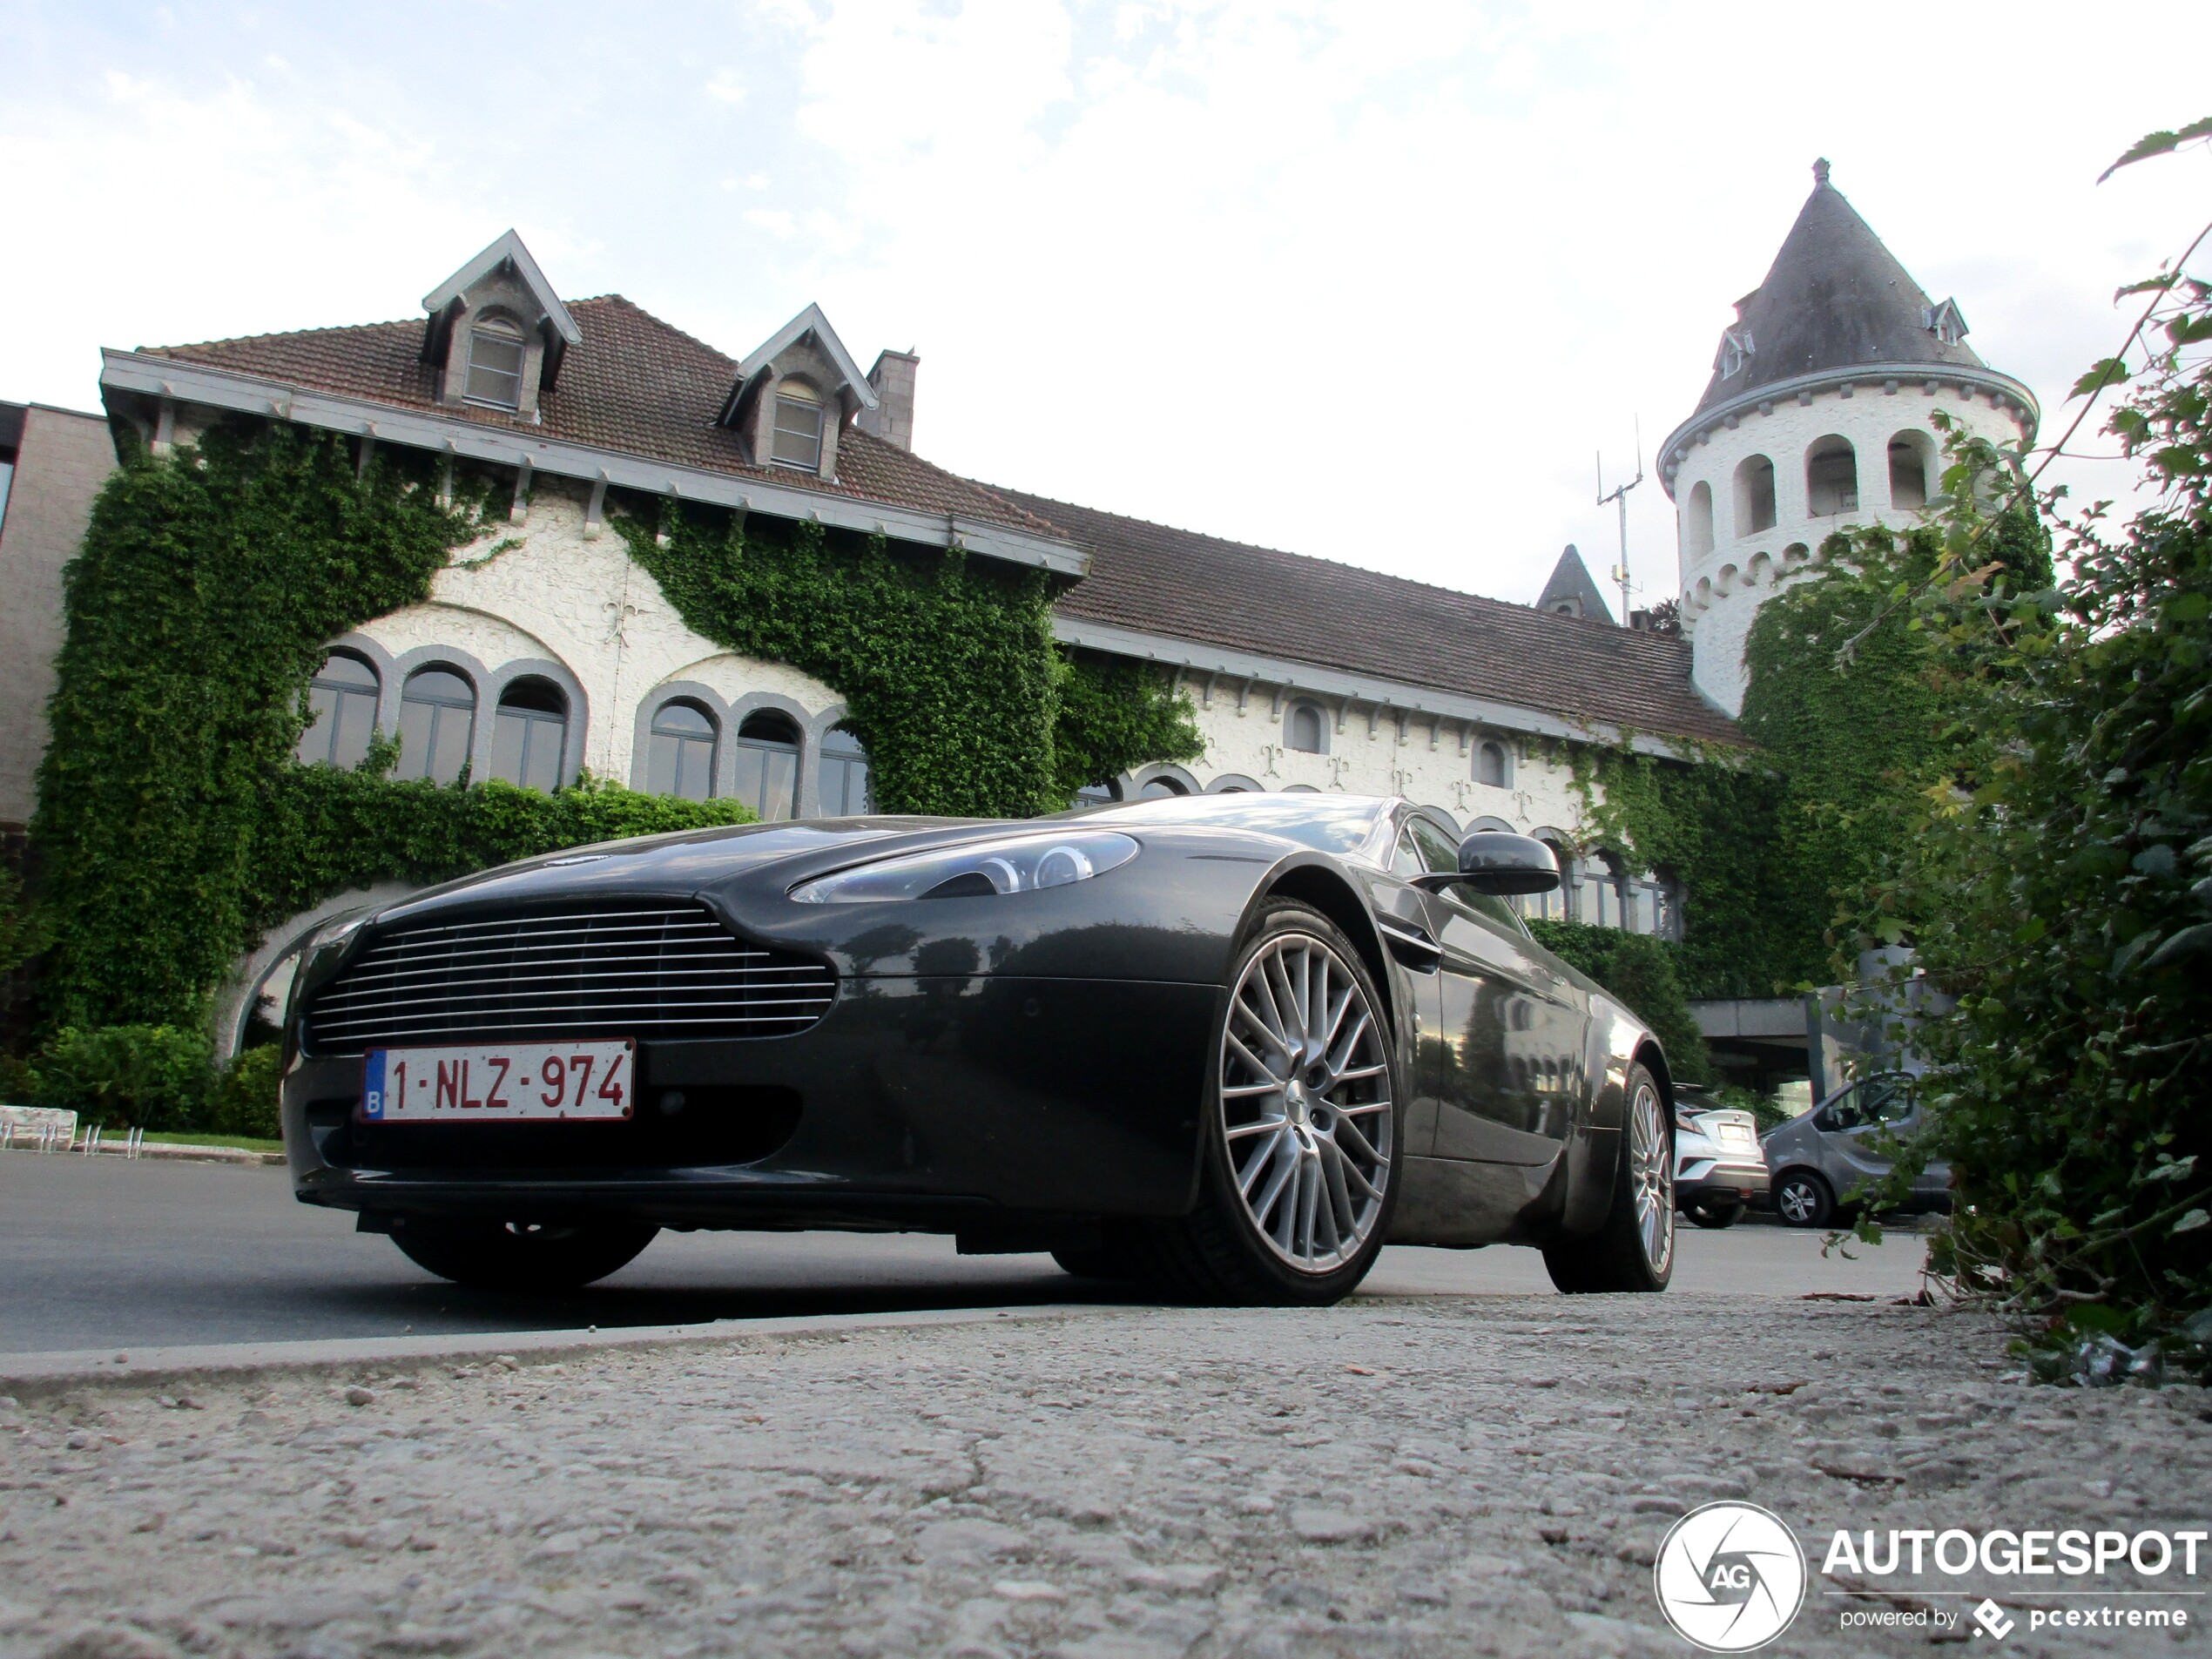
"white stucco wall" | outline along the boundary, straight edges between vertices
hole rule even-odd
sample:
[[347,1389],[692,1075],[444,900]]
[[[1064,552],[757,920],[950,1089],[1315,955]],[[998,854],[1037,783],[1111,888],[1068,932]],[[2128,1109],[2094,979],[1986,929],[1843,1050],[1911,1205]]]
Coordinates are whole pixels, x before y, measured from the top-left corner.
[[[764,691],[798,705],[811,719],[842,707],[837,690],[789,666],[744,658],[691,630],[610,527],[594,538],[585,536],[583,493],[558,482],[540,479],[524,525],[501,523],[455,556],[455,563],[435,577],[430,601],[374,619],[356,631],[396,658],[423,647],[438,647],[475,660],[493,678],[517,661],[546,660],[562,666],[581,686],[587,704],[582,761],[595,776],[632,782],[637,714],[663,685],[678,681],[707,686],[730,705]],[[486,558],[502,541],[519,544]]]
[[[1778,582],[1804,567],[1810,552],[1838,529],[1878,523],[1905,529],[1919,521],[1920,513],[1892,502],[1887,446],[1900,432],[1919,433],[1932,447],[1928,482],[1931,495],[1939,487],[1943,441],[1929,418],[1940,408],[1978,435],[2009,443],[2019,440],[2029,417],[2016,405],[1999,409],[1985,388],[1966,397],[1955,372],[1949,381],[1866,381],[1812,392],[1806,402],[1790,394],[1708,427],[1703,442],[1691,442],[1670,487],[1676,507],[1682,617],[1693,643],[1695,681],[1699,690],[1731,716],[1740,713],[1745,688],[1743,644],[1757,609]],[[1858,509],[1815,517],[1808,503],[1806,462],[1813,445],[1831,435],[1848,439],[1857,454]],[[1737,532],[1736,471],[1743,461],[1761,454],[1774,463],[1776,524],[1757,533]],[[1710,486],[1713,504],[1713,545],[1709,552],[1692,545],[1689,504],[1699,482]]]
[[[1574,833],[1583,815],[1568,767],[1543,760],[1539,751],[1508,732],[1464,729],[1460,722],[1411,712],[1402,735],[1394,713],[1385,710],[1370,728],[1369,710],[1355,703],[1340,725],[1334,701],[1315,703],[1323,711],[1328,752],[1317,754],[1291,750],[1286,744],[1287,723],[1297,698],[1286,695],[1278,708],[1271,687],[1257,687],[1245,697],[1241,713],[1234,691],[1215,692],[1209,707],[1202,688],[1189,687],[1207,752],[1184,770],[1209,790],[1227,778],[1244,778],[1270,791],[1300,786],[1352,793],[1398,794],[1443,810],[1463,827],[1480,818],[1498,819],[1523,832],[1545,827]],[[1511,770],[1506,788],[1477,784],[1473,777],[1478,745],[1486,738],[1506,745]]]

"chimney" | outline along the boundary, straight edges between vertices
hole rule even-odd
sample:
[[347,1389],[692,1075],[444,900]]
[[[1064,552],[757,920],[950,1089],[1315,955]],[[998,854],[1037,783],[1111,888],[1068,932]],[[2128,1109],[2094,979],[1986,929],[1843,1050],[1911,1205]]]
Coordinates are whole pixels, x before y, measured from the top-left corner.
[[855,423],[873,435],[904,450],[912,450],[916,374],[919,358],[914,352],[881,351],[867,378],[880,401],[876,409],[861,411]]

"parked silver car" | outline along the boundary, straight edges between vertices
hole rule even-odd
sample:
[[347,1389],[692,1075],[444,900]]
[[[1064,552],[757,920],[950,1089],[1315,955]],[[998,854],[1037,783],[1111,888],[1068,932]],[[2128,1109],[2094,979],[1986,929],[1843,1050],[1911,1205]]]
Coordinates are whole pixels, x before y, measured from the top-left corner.
[[[1887,1174],[1892,1165],[1873,1143],[1886,1135],[1908,1138],[1921,1124],[1914,1077],[1892,1070],[1850,1082],[1807,1112],[1767,1132],[1762,1143],[1771,1171],[1772,1207],[1785,1224],[1810,1228],[1826,1227],[1843,1219],[1857,1190],[1869,1181]],[[1949,1167],[1937,1159],[1925,1167],[1913,1183],[1910,1207],[1916,1210],[1944,1209],[1949,1203]]]
[[1757,1120],[1750,1112],[1716,1106],[1709,1092],[1695,1085],[1677,1085],[1676,1091],[1676,1204],[1681,1212],[1700,1227],[1720,1229],[1733,1225],[1749,1204],[1766,1197],[1770,1187],[1769,1167],[1757,1133]]

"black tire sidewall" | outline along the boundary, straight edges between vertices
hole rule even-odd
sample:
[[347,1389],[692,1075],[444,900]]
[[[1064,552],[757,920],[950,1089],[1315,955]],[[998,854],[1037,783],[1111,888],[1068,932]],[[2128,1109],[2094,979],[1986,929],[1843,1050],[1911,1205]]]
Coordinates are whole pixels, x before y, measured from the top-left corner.
[[[1342,931],[1322,913],[1298,900],[1276,900],[1255,914],[1224,976],[1222,1001],[1210,1047],[1204,1110],[1201,1206],[1211,1210],[1237,1242],[1239,1267],[1265,1281],[1283,1300],[1323,1306],[1343,1298],[1367,1275],[1386,1239],[1399,1194],[1406,1143],[1400,1061],[1386,1003],[1366,962]],[[1287,934],[1302,934],[1321,941],[1355,977],[1374,1017],[1382,1028],[1391,1100],[1391,1147],[1384,1201],[1374,1227],[1352,1260],[1326,1274],[1303,1274],[1281,1260],[1260,1233],[1238,1191],[1227,1144],[1221,1097],[1221,1056],[1235,990],[1251,959],[1264,946]]]

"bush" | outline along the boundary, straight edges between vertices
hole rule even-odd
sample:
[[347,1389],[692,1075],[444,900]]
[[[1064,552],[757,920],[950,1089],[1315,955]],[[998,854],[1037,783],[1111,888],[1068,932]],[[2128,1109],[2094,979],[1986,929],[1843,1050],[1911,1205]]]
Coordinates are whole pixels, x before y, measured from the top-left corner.
[[243,1137],[281,1139],[279,1094],[281,1073],[281,1049],[276,1044],[269,1044],[242,1050],[216,1082],[210,1094],[206,1123],[211,1132]]
[[37,1074],[29,1062],[19,1056],[0,1054],[0,1104],[28,1104],[35,1098],[37,1087]]
[[209,1039],[200,1032],[164,1025],[119,1025],[82,1030],[66,1027],[57,1033],[37,1063],[37,1104],[76,1111],[89,1127],[191,1130],[199,1128],[208,1093],[212,1057]]
[[1701,1084],[1711,1081],[1710,1055],[1685,995],[1673,945],[1653,937],[1578,923],[1533,919],[1527,924],[1536,941],[1619,998],[1658,1037],[1675,1082]]

